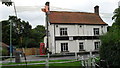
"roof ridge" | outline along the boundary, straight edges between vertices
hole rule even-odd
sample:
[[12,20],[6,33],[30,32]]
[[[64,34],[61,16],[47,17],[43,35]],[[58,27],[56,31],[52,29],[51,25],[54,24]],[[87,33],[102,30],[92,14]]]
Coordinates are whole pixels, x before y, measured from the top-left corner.
[[95,14],[97,13],[87,12],[80,12],[76,11],[78,12],[74,11],[49,11],[52,12],[61,12],[72,13],[84,13],[91,14]]

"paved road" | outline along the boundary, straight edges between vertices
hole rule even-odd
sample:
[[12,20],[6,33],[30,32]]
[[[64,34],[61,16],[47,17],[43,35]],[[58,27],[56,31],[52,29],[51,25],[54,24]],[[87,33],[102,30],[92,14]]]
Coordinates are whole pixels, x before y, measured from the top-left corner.
[[[28,62],[29,61],[41,61],[46,60],[46,57],[34,56],[26,56]],[[66,56],[64,57],[50,57],[50,60],[55,60],[68,59],[75,59],[75,56]],[[10,61],[10,59],[5,60],[1,62],[3,63],[9,63]],[[80,55],[80,57],[84,56],[82,57],[87,58],[90,56],[86,55]],[[24,57],[21,57],[21,61],[24,62],[25,62],[25,61]],[[94,56],[100,56],[98,54],[94,54]],[[12,62],[15,62],[15,58],[14,59],[13,57]]]

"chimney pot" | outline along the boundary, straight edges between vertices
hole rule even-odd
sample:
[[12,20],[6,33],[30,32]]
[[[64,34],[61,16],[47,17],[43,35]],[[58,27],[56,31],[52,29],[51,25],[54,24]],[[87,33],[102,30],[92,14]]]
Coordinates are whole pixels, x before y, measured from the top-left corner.
[[99,6],[97,4],[94,8],[94,13],[98,14],[99,16]]

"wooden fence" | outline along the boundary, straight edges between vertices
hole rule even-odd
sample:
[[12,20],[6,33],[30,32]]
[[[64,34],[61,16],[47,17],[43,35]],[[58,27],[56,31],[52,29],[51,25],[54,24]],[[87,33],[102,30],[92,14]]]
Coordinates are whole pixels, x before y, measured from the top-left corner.
[[[31,55],[40,55],[40,49],[38,48],[24,48],[25,54],[26,56]],[[23,49],[21,48],[17,48],[16,51],[23,51]]]

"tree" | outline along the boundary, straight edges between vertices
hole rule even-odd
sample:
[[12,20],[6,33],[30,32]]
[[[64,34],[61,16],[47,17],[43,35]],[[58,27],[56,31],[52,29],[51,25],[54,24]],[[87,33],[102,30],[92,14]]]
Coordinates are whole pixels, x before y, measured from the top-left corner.
[[19,47],[23,47],[24,46],[22,41],[23,39],[23,37],[29,37],[30,36],[30,32],[32,27],[33,26],[29,25],[29,22],[21,21],[21,19],[16,17],[17,16],[9,16],[9,19],[4,21],[1,21],[0,23],[2,23],[2,32],[3,30],[2,35],[2,42],[3,42],[9,45],[9,43],[10,39],[9,41],[10,35],[9,36],[10,32],[10,21],[12,24],[12,45]]
[[120,7],[116,9],[115,8],[114,15],[112,18],[115,22],[114,21],[113,25],[120,26]]
[[12,2],[2,2],[2,4],[5,4],[7,6],[12,6]]
[[106,34],[101,37],[102,44],[100,48],[100,57],[101,59],[106,61],[110,66],[115,66],[120,67],[119,64],[120,66],[120,57],[119,59],[120,55],[120,8],[116,8],[118,9],[115,9],[113,18],[111,18],[115,20],[113,21],[115,21],[110,29]]
[[[41,42],[45,42],[42,40],[44,40],[45,32],[45,27],[42,25],[37,25],[33,30],[32,28],[31,34],[32,32],[31,37],[32,38],[33,38],[35,42],[36,40],[36,46],[39,47],[39,45]],[[35,44],[35,43],[34,42],[34,44]]]
[[45,33],[45,27],[41,25],[36,26],[33,30],[32,27],[29,23],[30,22],[26,22],[22,20],[21,19],[16,17],[17,16],[9,16],[9,19],[7,20],[1,21],[0,23],[2,23],[2,32],[3,30],[2,35],[2,42],[3,42],[9,45],[10,41],[9,43],[10,39],[10,22],[12,22],[12,45],[16,47],[22,48],[23,47],[27,48],[27,47],[31,48],[32,47],[39,47],[39,43],[43,42],[43,40]]
[[9,37],[10,39],[9,33],[10,35],[10,25],[8,20],[3,20],[5,21],[1,21],[0,23],[2,23],[2,42],[6,43],[7,44],[11,43],[8,41],[10,41]]

